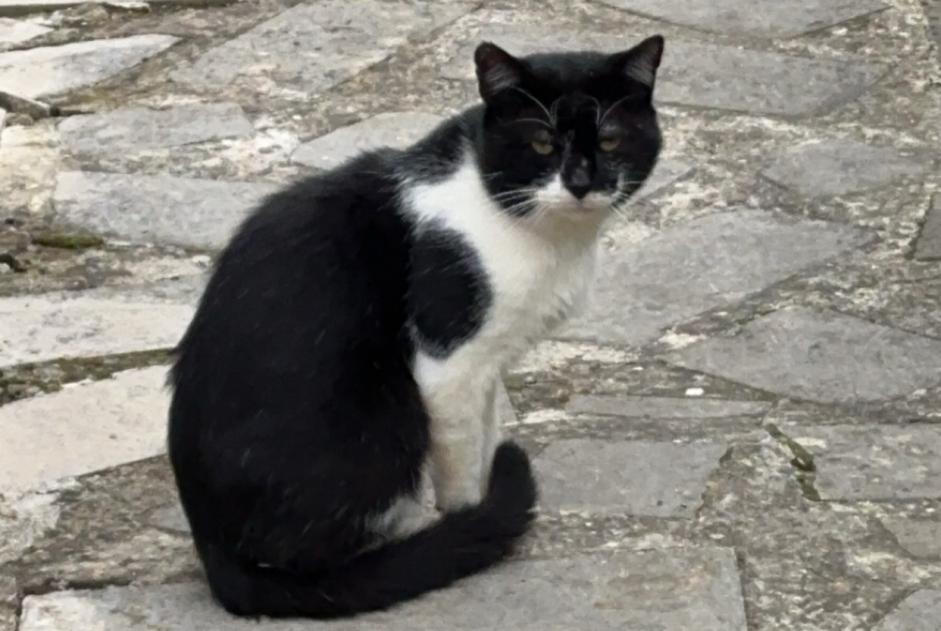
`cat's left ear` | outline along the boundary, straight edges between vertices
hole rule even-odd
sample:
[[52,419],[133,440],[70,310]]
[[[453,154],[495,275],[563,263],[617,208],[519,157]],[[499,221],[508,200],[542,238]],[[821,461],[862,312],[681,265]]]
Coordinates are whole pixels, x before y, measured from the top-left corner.
[[634,47],[626,51],[613,55],[610,60],[613,67],[622,77],[626,77],[642,84],[652,90],[655,82],[657,71],[660,65],[664,48],[664,37],[657,35],[646,39]]
[[509,88],[519,85],[522,81],[525,69],[521,61],[495,44],[488,42],[483,42],[477,47],[474,57],[475,62],[480,94],[484,101],[488,102],[499,93]]

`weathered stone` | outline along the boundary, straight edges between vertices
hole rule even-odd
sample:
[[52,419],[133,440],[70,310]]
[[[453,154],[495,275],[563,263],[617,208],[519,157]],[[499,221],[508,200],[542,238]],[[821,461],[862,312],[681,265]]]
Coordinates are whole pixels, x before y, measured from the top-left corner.
[[700,505],[706,481],[726,449],[724,445],[713,443],[680,444],[649,442],[614,442],[591,439],[564,439],[551,444],[535,459],[534,466],[540,481],[540,502],[546,509],[567,512],[576,511],[607,515],[620,514],[662,517],[690,517]]
[[443,120],[442,116],[419,112],[392,112],[381,114],[346,127],[341,128],[302,145],[292,154],[292,161],[322,169],[329,169],[337,166],[364,151],[382,147],[405,148],[419,140]]
[[[87,4],[133,5],[133,0],[0,0],[0,15],[13,16],[24,15],[37,12],[45,12],[76,7]],[[202,6],[228,3],[232,0],[147,0],[136,4],[142,5],[155,4],[169,4]]]
[[886,147],[876,147],[852,140],[841,139],[809,142],[790,149],[774,160],[770,166],[762,172],[764,176],[774,182],[808,197],[821,197],[841,195],[880,187],[900,178],[919,175],[927,169],[927,161],[902,157],[896,150]]
[[65,172],[58,175],[53,200],[58,217],[71,225],[136,242],[162,242],[200,248],[218,248],[223,246],[235,228],[261,200],[276,190],[274,185],[263,183],[229,182],[181,178],[166,175],[146,176],[85,172]]
[[6,119],[7,113],[5,109],[0,109],[0,138],[2,138],[2,133],[5,126]]
[[927,498],[941,499],[941,427],[928,425],[899,427],[834,425],[809,427],[795,426],[786,428],[785,432],[813,455],[816,471],[815,486],[821,498],[827,500],[893,500]]
[[75,476],[158,454],[165,449],[168,396],[165,390],[166,366],[120,372],[108,380],[71,386],[59,392],[13,402],[0,408],[0,493],[17,492],[40,487],[65,477]]
[[[881,67],[861,61],[812,59],[718,45],[671,41],[667,46],[657,83],[656,98],[662,103],[735,111],[786,116],[806,116],[855,98],[873,84],[884,71]],[[480,39],[489,39],[518,55],[554,49],[561,50],[595,49],[612,52],[625,49],[630,42],[638,41],[641,36],[627,34],[609,35],[588,31],[565,30],[547,26],[493,24],[484,28],[480,35],[458,47],[455,55],[442,71],[445,77],[456,79],[473,78],[473,49]]]
[[190,529],[188,521],[182,507],[178,501],[174,501],[173,503],[156,511],[151,515],[150,524],[161,529],[182,533],[189,533]]
[[935,590],[920,590],[915,592],[899,604],[897,608],[885,617],[873,631],[937,631],[939,622],[941,618],[941,591]]
[[670,355],[670,360],[685,367],[716,375],[787,396],[823,402],[849,403],[890,399],[941,382],[941,342],[875,324],[849,316],[800,308],[788,308],[773,313],[748,324],[735,337],[715,338],[692,345]]
[[918,520],[899,517],[889,517],[882,520],[884,525],[896,538],[901,546],[914,557],[922,558],[941,559],[941,522],[937,521]]
[[192,316],[194,310],[190,304],[176,304],[153,300],[103,296],[96,292],[84,292],[0,298],[0,368],[17,364],[39,362],[60,358],[87,357],[127,352],[175,347]]
[[[24,42],[49,32],[50,28],[29,22],[4,18],[0,18],[0,46],[7,44],[16,44]],[[2,6],[2,0],[0,0],[0,6]]]
[[72,152],[87,154],[120,154],[166,148],[224,138],[250,136],[254,129],[238,104],[231,103],[213,104],[191,104],[175,106],[164,110],[155,110],[144,108],[127,108],[99,114],[67,117],[59,126],[62,143]]
[[[451,629],[466,631],[501,629],[527,631],[550,629],[695,629],[699,631],[745,631],[746,623],[734,552],[724,548],[681,548],[666,550],[585,555],[567,559],[523,561],[511,563],[395,609],[350,620],[323,622],[293,620],[264,622],[269,631],[350,631],[373,628],[389,631],[413,631]],[[207,589],[199,582],[173,585],[111,588],[95,591],[63,592],[25,598],[20,631],[60,631],[64,629],[123,629],[132,627],[137,631],[243,631],[257,628],[257,621],[232,618],[210,600]]]
[[808,266],[818,263],[864,241],[862,233],[846,226],[814,221],[779,221],[762,211],[739,211],[710,215],[671,229],[631,247],[603,253],[596,288],[587,315],[565,329],[563,337],[639,345],[655,340],[663,329],[712,308],[733,303]]
[[917,242],[915,253],[915,258],[922,260],[928,260],[941,259],[941,196],[935,196],[931,207],[928,212],[926,220]]
[[634,194],[633,199],[637,200],[655,195],[656,193],[688,175],[692,172],[693,167],[682,160],[667,158],[659,161],[648,179],[640,189]]
[[763,0],[745,3],[738,0],[601,0],[606,4],[655,18],[694,28],[715,32],[773,38],[797,36],[804,33],[825,28],[884,9],[886,5],[879,0]]
[[762,401],[741,401],[701,398],[675,398],[644,396],[612,396],[580,395],[572,398],[565,408],[569,413],[630,418],[636,417],[666,419],[694,419],[739,416],[752,416],[764,414],[770,407],[770,403]]
[[281,89],[301,99],[322,92],[389,56],[410,38],[437,28],[455,19],[472,8],[471,3],[455,2],[414,3],[402,1],[362,0],[354,4],[343,0],[326,0],[312,4],[301,4],[287,10],[241,35],[205,53],[189,67],[173,73],[173,79],[211,91],[241,79],[251,82],[253,89]]
[[171,35],[139,35],[117,39],[91,40],[61,45],[0,53],[0,89],[31,98],[58,94],[93,84],[108,78],[153,56],[173,45],[179,39]]
[[4,576],[0,575],[0,631],[16,631],[18,622],[19,598],[19,592],[16,580],[10,576]]

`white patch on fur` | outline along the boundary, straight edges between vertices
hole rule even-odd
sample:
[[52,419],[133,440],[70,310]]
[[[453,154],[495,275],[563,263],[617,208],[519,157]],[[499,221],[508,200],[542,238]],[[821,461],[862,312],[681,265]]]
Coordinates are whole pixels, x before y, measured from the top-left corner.
[[421,501],[419,492],[418,497],[407,495],[399,496],[387,510],[380,514],[367,518],[366,525],[367,529],[376,534],[383,540],[401,539],[426,527],[434,518],[433,514],[426,510]]
[[613,195],[597,192],[591,192],[579,201],[563,184],[560,173],[556,173],[550,181],[539,189],[534,196],[537,206],[536,214],[549,214],[567,217],[569,221],[583,221],[590,224],[603,221],[610,209],[613,199]]
[[489,470],[489,458],[484,455],[488,405],[492,404],[490,395],[502,370],[560,323],[585,299],[594,269],[599,232],[607,214],[580,210],[574,197],[553,179],[546,188],[544,209],[521,218],[508,215],[489,197],[473,158],[468,153],[462,166],[447,179],[429,184],[404,184],[402,192],[403,205],[414,213],[418,223],[433,221],[460,234],[476,252],[491,289],[493,299],[480,330],[443,360],[418,352],[413,370],[432,420],[432,475],[439,507],[448,510],[479,502]]

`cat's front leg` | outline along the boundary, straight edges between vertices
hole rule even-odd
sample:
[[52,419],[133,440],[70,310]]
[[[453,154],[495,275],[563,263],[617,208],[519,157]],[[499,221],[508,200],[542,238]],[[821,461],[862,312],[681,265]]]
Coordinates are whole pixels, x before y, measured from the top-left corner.
[[481,501],[486,484],[485,478],[492,453],[487,457],[485,422],[492,408],[492,387],[470,383],[456,384],[448,386],[441,384],[426,400],[432,420],[431,433],[431,474],[438,508],[447,512],[477,504]]

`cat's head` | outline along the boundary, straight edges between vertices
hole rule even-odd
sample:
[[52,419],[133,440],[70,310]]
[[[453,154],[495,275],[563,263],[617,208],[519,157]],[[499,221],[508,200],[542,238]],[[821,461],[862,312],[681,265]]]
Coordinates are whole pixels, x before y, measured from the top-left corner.
[[655,36],[622,53],[608,54],[589,52],[542,54],[517,58],[489,41],[477,46],[475,60],[479,89],[485,105],[483,129],[477,145],[477,152],[486,187],[506,212],[519,217],[563,217],[574,220],[600,220],[623,203],[638,189],[655,165],[661,145],[661,136],[652,99],[656,75],[663,52],[663,37]]

